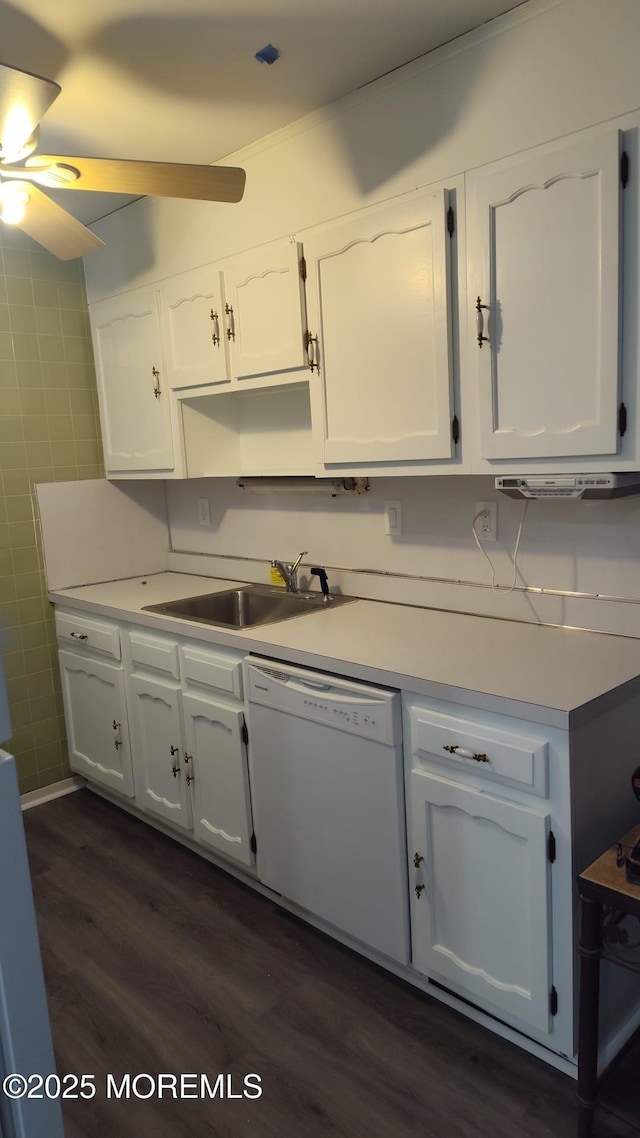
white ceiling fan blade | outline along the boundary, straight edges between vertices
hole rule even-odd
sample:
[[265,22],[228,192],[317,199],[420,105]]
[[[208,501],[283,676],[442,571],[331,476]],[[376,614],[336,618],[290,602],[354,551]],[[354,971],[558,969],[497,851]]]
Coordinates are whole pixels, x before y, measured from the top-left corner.
[[42,117],[58,95],[61,89],[58,84],[50,80],[12,67],[0,62],[0,146],[2,157],[8,161],[14,161],[21,156],[24,145],[36,129]]
[[54,164],[79,170],[79,177],[64,188],[149,196],[159,196],[230,202],[239,202],[243,195],[246,177],[244,169],[234,167],[145,162],[132,160],[46,155],[36,155],[25,162],[25,177],[29,177],[29,170]]
[[26,182],[12,182],[11,185],[21,189],[27,196],[24,217],[15,225],[60,259],[66,260],[82,256],[96,249],[104,246],[104,242],[78,221],[74,217],[51,200],[34,184]]

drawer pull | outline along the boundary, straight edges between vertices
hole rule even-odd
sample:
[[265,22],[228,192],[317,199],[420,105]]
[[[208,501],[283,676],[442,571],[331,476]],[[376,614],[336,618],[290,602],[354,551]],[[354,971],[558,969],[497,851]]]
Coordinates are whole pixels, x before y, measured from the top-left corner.
[[83,641],[88,639],[88,635],[72,631],[70,634],[71,637],[79,640],[83,640]]
[[486,754],[474,752],[456,745],[444,745],[443,749],[447,752],[465,758],[484,763],[488,763],[489,760]]

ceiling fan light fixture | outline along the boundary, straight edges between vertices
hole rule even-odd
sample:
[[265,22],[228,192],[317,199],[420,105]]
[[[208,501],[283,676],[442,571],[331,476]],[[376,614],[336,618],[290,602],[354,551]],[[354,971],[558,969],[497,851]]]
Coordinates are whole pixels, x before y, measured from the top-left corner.
[[23,220],[25,216],[26,207],[29,201],[29,194],[24,186],[9,182],[2,182],[0,186],[0,220],[6,223],[19,225]]

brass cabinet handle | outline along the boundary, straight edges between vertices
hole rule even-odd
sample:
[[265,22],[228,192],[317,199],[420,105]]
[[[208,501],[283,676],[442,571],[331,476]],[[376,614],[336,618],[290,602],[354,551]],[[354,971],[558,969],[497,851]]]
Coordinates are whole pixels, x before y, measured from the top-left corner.
[[318,350],[318,336],[313,337],[308,330],[305,335],[305,347],[307,354],[308,362],[311,373],[316,369],[319,373]]
[[213,307],[210,311],[210,317],[212,325],[212,336],[211,336],[214,346],[220,346],[219,321],[219,317],[217,312],[214,312]]
[[154,366],[152,367],[153,387],[154,396],[156,399],[160,397],[161,393],[159,378],[160,374],[159,370]]
[[225,305],[225,313],[228,317],[226,334],[229,341],[234,340],[235,342],[235,333],[234,310],[227,302]]
[[88,639],[88,635],[86,634],[76,632],[72,631],[70,634],[71,637],[83,641]]
[[484,323],[483,310],[489,310],[491,306],[482,304],[480,296],[478,296],[475,308],[476,308],[476,326],[477,340],[479,348],[482,348],[483,342],[489,342],[489,337],[484,335]]

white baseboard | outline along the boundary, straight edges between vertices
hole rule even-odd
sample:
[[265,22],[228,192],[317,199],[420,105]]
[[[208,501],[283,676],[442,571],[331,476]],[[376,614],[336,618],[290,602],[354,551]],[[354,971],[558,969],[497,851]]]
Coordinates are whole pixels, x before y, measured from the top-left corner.
[[68,778],[24,794],[21,797],[21,806],[23,811],[73,792],[84,786],[84,780],[72,776]]

